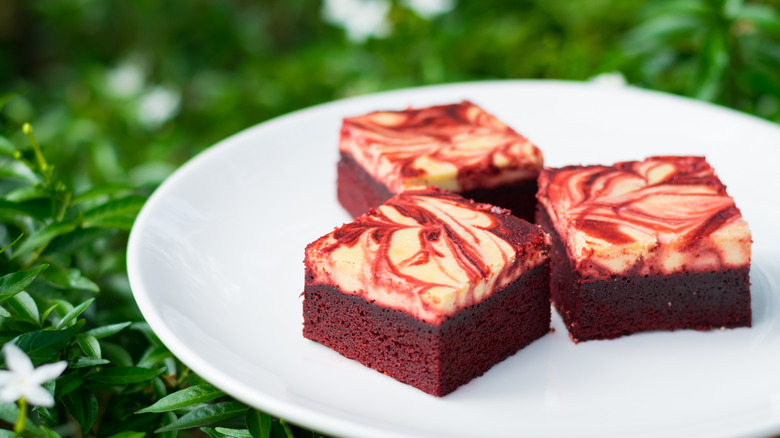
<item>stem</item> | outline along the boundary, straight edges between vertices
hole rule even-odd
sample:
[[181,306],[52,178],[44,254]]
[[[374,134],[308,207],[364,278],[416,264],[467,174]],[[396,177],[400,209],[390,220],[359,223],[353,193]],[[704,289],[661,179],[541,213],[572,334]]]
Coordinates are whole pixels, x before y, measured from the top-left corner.
[[[67,211],[70,206],[70,201],[72,196],[71,192],[67,191],[64,194],[62,201],[61,199],[61,204],[59,208],[59,211],[56,217],[57,222],[61,222],[64,218]],[[64,190],[64,186],[60,186],[63,188]]]
[[33,133],[32,127],[29,123],[25,123],[22,128],[23,132],[28,136],[31,145],[34,151],[37,163],[45,182],[46,186],[50,186],[52,182],[51,177],[51,169],[47,162]]
[[288,438],[294,438],[294,436],[290,427],[285,420],[280,418],[279,420],[279,424],[283,427],[285,433]]
[[187,367],[178,375],[176,377],[176,386],[181,386],[186,379],[187,379],[190,373],[190,369]]
[[32,126],[26,122],[22,127],[22,131],[26,134],[33,149],[37,164],[38,169],[38,173],[43,180],[43,188],[49,193],[51,200],[52,216],[56,218],[63,214],[67,206],[67,202],[63,202],[62,208],[58,208],[58,201],[60,201],[60,192],[65,187],[55,185],[53,175],[53,166],[48,164],[38,142],[34,135]]
[[14,245],[24,236],[24,233],[21,233],[15,240],[6,246],[1,249],[0,250],[0,254],[1,254]]
[[19,415],[16,423],[14,427],[14,434],[15,438],[20,436],[24,432],[26,428],[27,412],[27,403],[24,397],[21,397],[18,401]]

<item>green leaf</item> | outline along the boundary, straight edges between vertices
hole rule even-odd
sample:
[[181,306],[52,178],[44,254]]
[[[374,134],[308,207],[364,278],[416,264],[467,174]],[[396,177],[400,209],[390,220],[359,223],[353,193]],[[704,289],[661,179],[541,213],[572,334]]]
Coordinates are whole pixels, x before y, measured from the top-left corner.
[[[166,412],[162,414],[163,418],[162,424],[163,428],[172,424],[178,420],[178,416],[173,412]],[[162,438],[176,438],[178,435],[178,430],[173,430],[162,433]]]
[[87,277],[83,276],[79,270],[75,269],[69,269],[68,271],[70,284],[70,288],[76,290],[83,290],[91,292],[96,293],[100,292],[99,286]]
[[172,357],[172,353],[165,347],[150,347],[145,353],[136,365],[149,368],[155,366],[166,359]]
[[84,224],[86,227],[93,226],[102,222],[108,219],[117,218],[122,218],[128,216],[135,216],[147,200],[143,197],[137,196],[129,196],[124,198],[113,200],[92,209],[84,213]]
[[107,438],[143,438],[147,435],[143,432],[125,431],[110,436]]
[[223,438],[224,436],[213,428],[203,427],[201,427],[200,430],[205,433],[211,438]]
[[0,278],[0,302],[4,301],[20,292],[29,286],[43,271],[50,266],[47,264],[42,264],[33,268],[26,270],[5,275]]
[[11,402],[0,402],[0,419],[8,423],[14,424],[18,418],[19,412],[18,407],[15,403]]
[[698,17],[691,15],[663,15],[653,19],[647,20],[629,32],[623,43],[625,51],[631,56],[665,47],[667,48],[680,41],[690,37],[700,31],[703,27],[701,21]]
[[19,257],[20,256],[45,247],[50,241],[56,237],[74,230],[79,225],[74,221],[53,223],[45,226],[24,240],[14,253],[13,258]]
[[85,290],[96,293],[99,292],[99,287],[91,280],[83,276],[80,270],[75,268],[65,269],[54,264],[44,275],[49,282],[64,289]]
[[270,438],[273,422],[273,420],[271,416],[265,413],[255,409],[249,409],[245,416],[245,423],[253,438]]
[[115,367],[105,368],[98,372],[87,377],[90,381],[112,385],[124,385],[149,381],[161,373],[163,370],[159,370],[131,366],[129,367]]
[[47,198],[36,198],[19,202],[18,206],[28,213],[29,216],[36,219],[39,223],[45,223],[52,213],[51,199]]
[[55,392],[55,398],[59,398],[79,388],[83,384],[83,380],[78,373],[72,372],[64,375],[56,379]]
[[61,435],[54,431],[45,427],[46,426],[41,426],[40,428],[43,433],[44,438],[61,438]]
[[725,38],[716,34],[714,35],[709,35],[705,43],[704,52],[700,62],[699,73],[696,82],[695,89],[693,95],[698,99],[710,101],[715,101],[721,91],[723,78],[726,73],[729,66],[729,56],[726,45]]
[[167,387],[164,380],[159,375],[152,380],[152,389],[156,399],[160,399],[168,395]]
[[96,396],[90,391],[82,389],[71,392],[61,398],[66,408],[71,415],[79,424],[82,428],[84,433],[88,434],[96,421],[99,410],[98,402]]
[[94,328],[84,332],[98,339],[101,339],[112,335],[117,333],[126,328],[132,324],[131,322],[124,322],[98,327]]
[[0,110],[2,110],[8,103],[9,102],[20,95],[25,90],[18,90],[14,92],[8,92],[2,95],[0,95]]
[[290,427],[285,420],[280,418],[279,423],[282,427],[285,433],[288,438],[294,438],[294,436],[292,432]]
[[131,230],[135,220],[135,216],[129,216],[125,217],[114,217],[102,218],[92,221],[88,225],[91,227],[95,227],[95,229],[107,229],[125,231],[129,231]]
[[227,437],[236,438],[252,438],[251,434],[248,430],[244,429],[239,429],[220,427],[216,427],[215,430],[223,435]]
[[39,189],[37,186],[40,182],[39,177],[29,168],[19,163],[12,163],[0,167],[0,178],[2,179],[15,181],[14,188],[5,192],[3,197],[7,200],[13,202],[19,202],[31,199],[49,198],[45,191]]
[[[18,418],[19,412],[18,406],[14,403],[0,403],[0,419],[6,422],[11,424],[15,424]],[[31,421],[28,420],[26,424],[25,430],[33,435],[41,435],[42,433],[41,429],[35,424]]]
[[0,306],[0,317],[6,318],[10,318],[12,315],[4,308]]
[[[34,407],[33,411],[37,413],[41,423],[50,425],[54,425],[59,424],[58,415],[54,412],[56,408]],[[40,427],[43,428],[43,426]]]
[[83,352],[89,357],[96,358],[102,358],[102,355],[99,341],[93,336],[86,334],[79,334],[76,339]]
[[162,342],[159,339],[148,324],[147,322],[143,321],[141,322],[135,322],[131,325],[131,329],[136,330],[142,333],[150,343],[159,346],[163,346]]
[[57,310],[60,306],[58,303],[54,303],[48,307],[41,315],[41,321],[46,321],[49,316],[53,311]]
[[99,410],[99,405],[95,394],[91,391],[85,396],[86,417],[85,415],[86,424],[84,428],[85,431],[90,431],[96,420],[98,416]]
[[774,9],[768,5],[754,4],[744,4],[737,12],[735,18],[738,20],[744,20],[752,23],[761,30],[775,36],[780,36],[780,14]]
[[[121,422],[117,421],[102,423],[100,430],[107,435],[113,433],[117,433],[123,430],[130,430],[134,431],[139,430],[150,430],[159,425],[159,417],[151,415],[144,416],[142,415],[133,415],[130,411],[125,408],[124,410],[124,418]],[[148,432],[148,437],[161,438]],[[120,406],[127,406],[124,404],[120,404]],[[113,412],[120,412],[118,409]],[[111,409],[115,409],[114,407],[110,407]]]
[[91,245],[98,239],[114,234],[114,230],[99,228],[78,228],[70,232],[59,236],[51,241],[44,252],[46,254],[57,254],[59,253],[70,254],[77,250]]
[[36,184],[36,185],[23,186],[10,191],[3,196],[6,200],[18,203],[25,201],[38,200],[49,200],[49,194],[45,191],[36,186],[40,182],[35,174],[25,174],[19,173],[13,176],[19,179],[26,181],[31,184]]
[[165,412],[175,410],[205,402],[221,397],[225,395],[222,391],[209,384],[201,384],[178,391],[162,398],[152,405],[136,412],[136,413]]
[[103,358],[110,360],[114,364],[118,366],[133,366],[133,360],[129,352],[124,348],[116,344],[106,341],[102,341],[101,346]]
[[86,308],[94,302],[95,298],[91,298],[77,306],[66,314],[59,322],[55,328],[59,329],[63,328],[68,325],[72,322],[86,310]]
[[0,136],[0,154],[12,158],[16,156],[18,150],[5,136]]
[[[0,248],[0,254],[1,254],[17,243],[24,235],[22,232],[14,241],[13,241],[2,248]],[[1,218],[0,220],[1,222]]]
[[80,320],[75,325],[62,330],[41,330],[24,333],[15,338],[12,342],[25,352],[36,366],[50,361],[71,341],[84,325],[84,321]]
[[79,203],[97,198],[101,196],[112,195],[122,192],[132,190],[134,187],[128,184],[104,184],[99,186],[93,187],[78,195],[73,198],[72,202],[74,205]]
[[8,304],[21,316],[26,319],[33,322],[39,326],[41,325],[40,321],[40,317],[36,302],[34,300],[27,292],[22,291],[7,300]]
[[205,405],[189,412],[171,424],[163,427],[155,431],[157,433],[173,430],[179,430],[202,426],[236,417],[245,413],[248,408],[244,404],[237,402],[223,402],[221,403]]
[[10,222],[15,218],[20,216],[25,217],[30,217],[39,220],[41,219],[40,212],[35,203],[31,203],[27,202],[23,203],[14,202],[0,198],[0,217]]
[[112,363],[110,361],[105,359],[93,357],[80,356],[74,361],[69,364],[69,368],[74,369],[99,366],[108,364]]
[[75,307],[69,302],[65,300],[55,298],[50,301],[58,305],[55,310],[57,314],[58,314],[60,318],[64,317],[68,312],[72,311]]
[[675,14],[697,16],[703,16],[712,12],[711,6],[707,5],[707,1],[697,0],[675,0],[673,1],[665,1],[649,3],[645,10],[643,15],[647,19],[660,16]]

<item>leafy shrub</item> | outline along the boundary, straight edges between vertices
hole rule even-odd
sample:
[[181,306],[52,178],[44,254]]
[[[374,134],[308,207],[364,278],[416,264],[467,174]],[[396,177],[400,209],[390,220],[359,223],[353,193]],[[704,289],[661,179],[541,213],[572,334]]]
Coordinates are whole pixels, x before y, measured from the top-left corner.
[[[707,100],[780,122],[780,18],[777,1],[667,0],[642,3],[616,0],[575,0],[561,3],[541,0],[460,1],[436,13],[426,13],[407,1],[389,2],[381,17],[385,30],[358,37],[326,11],[328,5],[306,0],[272,0],[257,2],[190,0],[115,2],[80,0],[39,0],[26,2],[0,2],[0,92],[6,92],[0,103],[0,340],[18,344],[37,365],[58,360],[68,361],[66,372],[47,386],[57,402],[53,408],[32,407],[22,435],[68,435],[134,437],[155,432],[173,437],[181,430],[201,430],[211,436],[305,436],[313,434],[236,402],[194,374],[165,348],[145,323],[132,298],[125,270],[126,241],[135,216],[152,190],[181,163],[227,135],[280,114],[330,100],[387,89],[467,80],[537,78],[584,80],[604,72],[619,72],[632,84]],[[0,421],[10,427],[21,414],[15,403],[0,404]]]

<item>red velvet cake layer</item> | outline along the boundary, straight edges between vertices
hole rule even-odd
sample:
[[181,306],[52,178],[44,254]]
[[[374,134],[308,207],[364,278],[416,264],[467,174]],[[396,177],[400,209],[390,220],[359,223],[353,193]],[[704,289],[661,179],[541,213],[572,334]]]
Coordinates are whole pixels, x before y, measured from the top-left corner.
[[368,212],[370,208],[376,208],[394,195],[385,186],[374,179],[364,170],[347,154],[341,153],[341,158],[337,166],[337,195],[340,203],[350,215],[354,218]]
[[443,396],[476,377],[548,332],[550,328],[549,277],[549,260],[527,272],[505,288],[482,301],[463,310],[439,325],[423,322],[403,312],[369,303],[360,296],[343,293],[333,286],[307,283],[304,292],[304,336],[328,346],[343,355],[432,395]]
[[463,197],[473,200],[477,202],[495,205],[508,209],[515,216],[528,221],[534,224],[535,218],[535,210],[537,203],[535,196],[537,192],[537,182],[534,178],[523,182],[489,189],[482,188],[470,190],[459,193]]
[[652,330],[696,329],[703,330],[725,327],[751,327],[749,267],[727,269],[707,272],[692,272],[685,270],[679,273],[641,275],[634,271],[598,279],[583,275],[569,256],[545,209],[539,205],[537,212],[537,223],[554,238],[551,253],[551,299],[575,342],[598,339],[610,339],[637,332]]
[[[356,217],[367,212],[371,208],[376,208],[394,195],[385,185],[377,181],[362,168],[355,161],[349,154],[342,153],[338,165],[337,188],[338,200],[352,217]],[[500,206],[511,211],[513,215],[530,222],[534,222],[534,214],[536,203],[537,182],[533,178],[522,182],[493,188],[480,188],[468,190],[458,194],[468,199],[472,199],[477,202]]]

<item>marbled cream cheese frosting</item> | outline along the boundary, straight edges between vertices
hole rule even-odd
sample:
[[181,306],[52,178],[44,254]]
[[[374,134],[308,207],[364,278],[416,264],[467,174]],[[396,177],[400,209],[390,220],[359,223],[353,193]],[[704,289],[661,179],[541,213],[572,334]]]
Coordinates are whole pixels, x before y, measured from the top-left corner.
[[414,186],[434,186],[447,190],[458,192],[479,188],[490,188],[536,178],[543,165],[542,153],[530,141],[471,102],[464,101],[458,104],[445,105],[401,111],[376,112],[344,119],[341,132],[340,152],[351,155],[374,179],[386,185],[393,194]]
[[639,162],[623,162],[610,166],[573,166],[543,170],[539,179],[539,201],[545,208],[578,268],[585,276],[667,274],[684,271],[697,272],[743,267],[750,264],[752,238],[748,226],[726,189],[703,157],[651,157]]
[[439,324],[465,307],[478,303],[513,282],[524,273],[549,259],[550,237],[537,226],[511,216],[507,210],[467,200],[457,195],[432,188],[414,188],[393,197],[381,206],[315,241],[306,248],[307,283],[333,285],[345,293],[358,295],[378,305],[403,311],[425,322]]

